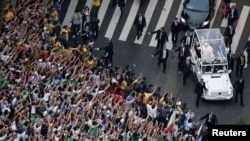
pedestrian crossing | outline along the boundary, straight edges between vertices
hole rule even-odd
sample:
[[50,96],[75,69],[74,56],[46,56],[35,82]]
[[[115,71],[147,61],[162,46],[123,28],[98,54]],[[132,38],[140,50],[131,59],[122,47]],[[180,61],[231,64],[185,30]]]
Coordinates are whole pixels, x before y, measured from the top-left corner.
[[[169,17],[174,17],[181,18],[181,13],[183,9],[183,2],[186,0],[179,0],[178,2],[174,0],[149,0],[146,7],[144,14],[147,23],[140,38],[139,39],[135,38],[132,42],[138,45],[143,45],[143,47],[156,47],[157,43],[155,39],[155,35],[148,35],[147,32],[154,31],[173,21],[168,21]],[[108,13],[109,6],[110,0],[102,0],[102,2],[99,10],[98,17],[100,20],[100,30],[105,31],[104,37],[110,38],[114,38],[114,34],[117,33],[120,35],[115,35],[115,38],[118,38],[118,40],[124,42],[128,41],[128,37],[132,34],[136,35],[136,31],[131,32],[131,30],[136,30],[132,28],[134,20],[141,6],[139,0],[134,0],[131,2],[126,4],[125,9],[130,9],[126,11],[128,14],[125,18],[124,26],[121,28],[117,28],[120,20],[120,9],[117,5],[112,13],[111,19],[106,21],[105,17]],[[232,43],[232,51],[236,51],[238,45],[248,18],[249,18],[249,14],[250,6],[237,7],[236,3],[230,3],[234,4],[239,11],[239,18],[238,22],[236,26],[236,33]],[[74,12],[78,0],[71,0],[66,16],[63,22],[63,25],[67,25],[70,23],[70,19]],[[217,14],[222,11],[221,7],[224,0],[216,0],[216,5],[214,8],[214,16],[210,23],[210,28],[212,28],[216,19],[220,18],[221,14]],[[171,38],[170,27],[165,27],[166,31],[167,31],[168,35],[169,42],[166,43],[166,47],[170,50],[172,50],[172,43]],[[219,26],[223,29],[227,26],[227,19],[223,18]],[[92,7],[91,0],[86,0],[85,5]],[[156,16],[160,15],[157,20],[151,20]],[[108,26],[102,26],[104,22],[108,22]],[[158,5],[159,2],[163,3],[165,5]],[[154,27],[150,26],[148,25],[154,25]],[[114,32],[118,30],[120,32]]]

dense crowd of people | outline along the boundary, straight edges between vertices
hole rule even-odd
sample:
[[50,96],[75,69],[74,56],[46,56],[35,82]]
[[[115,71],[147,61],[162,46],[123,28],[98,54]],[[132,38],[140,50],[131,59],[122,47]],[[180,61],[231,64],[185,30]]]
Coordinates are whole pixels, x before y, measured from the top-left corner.
[[[73,47],[67,43],[72,29],[76,30],[76,24],[71,27],[60,24],[60,12],[62,3],[57,0],[53,1],[25,0],[18,0],[17,7],[8,6],[5,10],[5,17],[0,38],[0,108],[0,141],[38,141],[42,140],[55,141],[72,140],[92,141],[96,140],[109,141],[127,140],[134,141],[141,140],[145,141],[160,140],[158,141],[193,140],[200,135],[196,132],[203,123],[199,118],[195,119],[195,114],[188,107],[186,103],[181,103],[181,97],[175,99],[171,92],[148,83],[147,77],[140,74],[135,73],[134,66],[128,65],[124,68],[117,66],[112,67],[107,63],[105,63],[105,57],[98,58],[93,55],[89,38],[84,38],[84,42]],[[206,129],[198,131],[204,132],[202,140],[206,141]],[[83,22],[88,22],[90,18],[85,16]],[[89,15],[87,7],[83,13]],[[60,28],[60,33],[55,31]]]

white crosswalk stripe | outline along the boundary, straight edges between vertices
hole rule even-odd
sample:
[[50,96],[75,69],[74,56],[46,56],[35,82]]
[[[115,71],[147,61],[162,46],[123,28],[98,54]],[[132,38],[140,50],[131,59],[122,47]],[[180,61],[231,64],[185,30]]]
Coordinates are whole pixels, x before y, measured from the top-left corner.
[[139,5],[139,1],[135,0],[133,2],[133,4],[131,8],[125,24],[119,38],[119,40],[126,41],[129,33],[133,24],[134,20],[139,9],[140,3]]
[[[100,30],[104,31],[105,37],[112,38],[115,30],[119,30],[118,35],[118,40],[126,42],[130,34],[136,34],[137,31],[131,32],[133,25],[134,20],[140,8],[140,3],[136,0],[126,5],[126,9],[130,9],[127,17],[125,17],[125,22],[123,27],[119,26],[117,29],[117,24],[119,23],[120,11],[119,7],[116,6],[114,11],[111,16],[111,19],[108,24],[106,29],[102,28],[103,22],[105,21],[105,17],[109,8],[110,0],[102,0],[102,1],[98,15],[98,17],[100,20]],[[145,38],[147,31],[153,31],[158,29],[163,26],[168,22],[173,22],[171,21],[167,21],[171,11],[174,6],[174,0],[164,0],[163,7],[158,4],[159,0],[150,0],[146,8],[146,11],[144,15],[147,23],[143,33],[139,40],[135,39],[133,43],[141,45],[141,44],[145,43]],[[246,24],[247,18],[249,18],[249,12],[250,6],[243,6],[241,7],[235,7],[240,11],[239,15],[239,19],[236,28],[236,33],[233,39],[232,45],[232,51],[236,52],[243,31]],[[69,7],[63,22],[63,25],[67,25],[69,24],[76,7],[78,3],[78,0],[71,0],[68,7]],[[210,28],[212,28],[216,19],[218,19],[221,14],[217,14],[218,12],[222,12],[221,6],[222,0],[217,0],[216,5],[214,9],[214,16],[210,23]],[[181,13],[183,9],[183,2],[186,0],[181,0],[178,5],[178,10],[175,16],[172,15],[170,16],[179,18],[181,17]],[[143,45],[146,47],[156,47],[157,43],[155,39],[155,35],[149,36],[150,40],[148,45]],[[164,27],[169,30],[168,35],[169,42],[166,43],[166,45],[169,50],[172,50],[173,45],[171,40],[172,36],[170,32],[170,27]],[[223,18],[221,22],[220,27],[223,31],[227,25],[227,18]],[[159,18],[160,19],[154,20],[151,18],[155,16],[156,11],[161,11]],[[92,8],[92,0],[86,0],[84,4]],[[148,29],[151,24],[157,25],[155,27],[151,27]],[[162,7],[159,10],[158,6]],[[232,4],[236,5],[236,3],[230,3]],[[250,35],[248,39],[250,41]]]
[[217,0],[216,3],[216,5],[214,9],[214,15],[211,21],[210,22],[210,28],[212,28],[214,21],[216,17],[216,15],[218,11],[218,10],[220,7],[221,1],[223,0]]
[[114,32],[119,21],[119,18],[121,13],[120,12],[120,8],[117,6],[115,9],[114,15],[113,16],[109,24],[107,31],[105,35],[105,37],[110,38],[112,38]]
[[239,42],[240,39],[245,25],[246,23],[247,18],[250,10],[250,7],[246,6],[243,6],[243,8],[238,21],[237,25],[235,29],[236,32],[233,38],[233,40],[231,45],[231,49],[234,53],[235,52],[238,46]]
[[[162,11],[159,19],[155,29],[156,30],[160,29],[160,27],[164,27],[164,26],[166,22],[170,11],[174,0],[166,0],[165,3],[164,7]],[[153,35],[151,39],[151,41],[149,45],[150,46],[156,47],[157,43],[157,41],[155,39],[156,35]]]
[[[149,7],[148,5],[145,15],[145,16],[147,23],[145,28],[143,29],[146,31],[147,31],[148,27],[154,12],[155,8],[157,4],[157,0],[150,0],[149,5],[148,3]],[[139,40],[137,40],[137,37],[134,42],[134,43],[138,44],[142,44],[143,40],[145,36],[146,32],[144,32],[143,32]]]

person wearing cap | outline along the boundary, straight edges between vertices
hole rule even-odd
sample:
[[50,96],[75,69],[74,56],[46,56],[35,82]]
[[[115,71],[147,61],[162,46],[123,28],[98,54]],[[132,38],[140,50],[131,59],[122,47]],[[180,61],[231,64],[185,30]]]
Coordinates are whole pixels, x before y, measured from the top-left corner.
[[152,32],[148,32],[149,36],[150,35],[156,34],[156,36],[155,40],[157,40],[157,49],[163,49],[163,47],[166,41],[168,42],[168,35],[166,31],[165,32],[164,27],[159,28],[161,29]]
[[196,107],[199,108],[199,102],[203,93],[203,90],[206,90],[207,92],[207,89],[205,85],[205,83],[203,79],[200,79],[200,82],[197,83],[194,91],[195,92],[197,96],[196,103]]
[[164,49],[159,50],[154,54],[150,56],[152,57],[156,57],[154,56],[158,55],[158,65],[159,67],[162,62],[163,66],[163,73],[166,73],[167,60],[169,55],[169,52],[167,48],[165,46]]

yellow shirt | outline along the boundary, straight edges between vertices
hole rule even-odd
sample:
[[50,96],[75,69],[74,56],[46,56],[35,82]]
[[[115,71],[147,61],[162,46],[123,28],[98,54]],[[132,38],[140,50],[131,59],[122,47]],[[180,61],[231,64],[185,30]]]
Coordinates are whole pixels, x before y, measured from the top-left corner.
[[51,13],[51,18],[55,20],[60,20],[58,18],[58,14],[56,10]]
[[127,86],[127,82],[124,80],[123,80],[120,86],[121,89],[124,90],[125,90],[126,86]]
[[12,11],[8,11],[5,16],[5,20],[8,21],[13,19],[14,17],[14,13]]
[[144,94],[143,103],[146,104],[148,103],[149,99],[153,94],[154,93],[150,93],[144,92]]
[[62,28],[60,32],[60,34],[61,36],[63,32],[67,33],[65,34],[67,39],[69,35],[69,32],[71,32],[67,29]]
[[95,6],[100,6],[101,2],[100,4],[100,0],[92,0],[92,5]]

